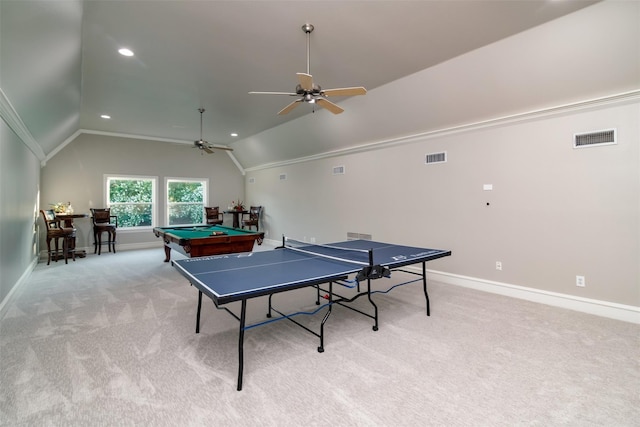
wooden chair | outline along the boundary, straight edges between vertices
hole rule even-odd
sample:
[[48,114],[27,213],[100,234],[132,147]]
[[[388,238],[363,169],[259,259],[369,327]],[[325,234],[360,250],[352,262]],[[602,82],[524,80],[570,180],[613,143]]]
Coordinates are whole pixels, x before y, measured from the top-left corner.
[[246,225],[250,230],[251,226],[255,226],[257,231],[259,231],[259,218],[262,210],[262,206],[251,206],[248,212],[242,215],[242,227],[244,229]]
[[[110,208],[101,209],[91,208],[94,238],[94,254],[96,253],[101,254],[102,238],[102,233],[107,232],[108,236],[107,245],[108,243],[109,253],[113,247],[114,254],[116,251],[115,247],[116,239],[116,229],[118,226],[118,217],[110,214]],[[113,223],[112,220],[116,220]]]
[[[43,217],[46,228],[46,237],[48,257],[47,265],[49,265],[53,253],[56,262],[58,261],[60,253],[59,247],[58,245],[59,239],[62,239],[62,255],[64,258],[66,265],[68,262],[68,258],[70,254],[75,262],[75,251],[73,248],[73,241],[76,235],[76,228],[63,227],[63,221],[55,216],[55,212],[52,210],[40,210]],[[54,240],[55,250],[52,250],[51,245],[51,240]]]
[[224,216],[223,218],[223,213],[219,211],[219,207],[217,206],[215,207],[205,207],[206,219],[206,224],[215,225],[221,225],[223,222]]

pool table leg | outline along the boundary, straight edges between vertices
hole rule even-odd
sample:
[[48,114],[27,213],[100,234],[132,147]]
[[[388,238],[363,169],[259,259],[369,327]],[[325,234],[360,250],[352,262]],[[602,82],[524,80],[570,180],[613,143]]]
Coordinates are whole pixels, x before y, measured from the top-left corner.
[[165,258],[164,262],[169,262],[170,260],[170,256],[171,248],[169,246],[165,245],[164,248],[165,254]]

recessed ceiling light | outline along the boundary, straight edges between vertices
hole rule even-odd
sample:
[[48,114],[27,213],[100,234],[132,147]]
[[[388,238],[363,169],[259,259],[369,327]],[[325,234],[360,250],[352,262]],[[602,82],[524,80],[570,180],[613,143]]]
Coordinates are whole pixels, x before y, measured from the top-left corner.
[[230,135],[233,137],[237,137],[239,135],[236,133],[231,133]]
[[100,116],[101,118],[106,119],[111,119],[111,116],[104,114]]
[[132,56],[135,54],[130,49],[126,48],[122,48],[118,50],[119,53],[124,56]]

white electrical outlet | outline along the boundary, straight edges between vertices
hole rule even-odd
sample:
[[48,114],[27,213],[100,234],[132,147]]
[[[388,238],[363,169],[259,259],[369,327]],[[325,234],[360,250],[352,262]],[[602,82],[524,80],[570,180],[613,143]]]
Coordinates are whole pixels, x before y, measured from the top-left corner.
[[581,287],[585,287],[586,285],[585,277],[583,276],[576,276],[576,286]]
[[310,239],[310,243],[315,243],[316,241],[315,237],[311,237]]
[[496,270],[500,270],[501,272],[502,268],[502,263],[499,261],[497,261],[496,264]]

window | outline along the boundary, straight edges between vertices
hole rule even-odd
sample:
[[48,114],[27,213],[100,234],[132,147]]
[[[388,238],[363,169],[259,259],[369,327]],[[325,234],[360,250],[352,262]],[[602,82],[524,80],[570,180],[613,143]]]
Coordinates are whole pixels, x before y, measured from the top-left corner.
[[146,228],[155,226],[156,220],[155,221],[156,213],[155,207],[156,195],[156,184],[157,178],[153,177],[119,176],[106,176],[106,205],[111,208],[111,215],[118,215],[118,226],[122,228]]
[[198,224],[204,223],[204,210],[207,200],[207,190],[208,180],[204,179],[194,179],[166,178],[166,205],[167,225]]

